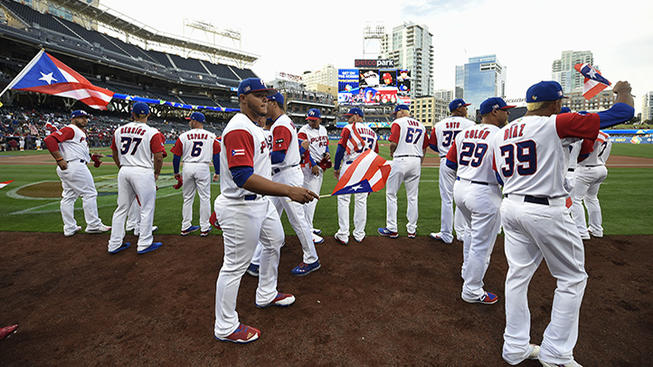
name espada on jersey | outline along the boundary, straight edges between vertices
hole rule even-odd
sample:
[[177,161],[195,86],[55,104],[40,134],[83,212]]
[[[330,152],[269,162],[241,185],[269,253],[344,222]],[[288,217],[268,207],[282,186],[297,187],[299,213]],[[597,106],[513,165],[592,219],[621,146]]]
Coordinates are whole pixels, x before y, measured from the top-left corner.
[[421,122],[411,117],[403,117],[393,121],[391,128],[391,134],[389,141],[393,142],[397,145],[394,153],[394,157],[409,156],[418,157],[422,157],[424,150],[428,145],[428,140],[425,136],[426,132],[425,128]]
[[378,138],[376,133],[370,128],[362,123],[356,123],[352,124],[349,124],[344,127],[341,133],[341,137],[338,144],[345,147],[344,161],[350,161],[355,160],[360,154],[366,150],[372,149],[378,152],[377,140]]
[[452,143],[460,131],[461,131],[476,124],[474,122],[463,117],[457,116],[452,116],[446,118],[435,124],[431,132],[429,143],[429,145],[435,147],[441,158],[446,157],[447,154]]
[[500,130],[497,126],[486,124],[480,124],[468,128],[460,132],[452,144],[446,156],[447,160],[446,164],[451,168],[457,170],[457,176],[468,180],[493,184],[498,184],[495,173],[493,169],[492,150],[491,146],[493,137]]
[[214,134],[203,129],[193,129],[180,134],[171,151],[175,155],[180,156],[182,161],[186,163],[210,163],[213,155],[218,153],[220,148],[219,142]]
[[132,122],[115,130],[111,146],[112,150],[117,150],[121,166],[135,166],[147,168],[153,168],[153,153],[164,152],[164,142],[162,134],[156,129],[143,123]]
[[[600,131],[597,137],[592,146],[592,150],[587,157],[583,160],[579,162],[579,165],[584,166],[590,166],[605,165],[608,159],[611,152],[612,143],[609,139],[609,134]],[[585,145],[589,145],[589,141],[584,141]]]
[[[313,128],[306,124],[301,127],[298,133],[298,139],[303,140],[309,140],[309,152],[310,156],[315,162],[319,162],[323,157],[326,152],[329,142],[327,132],[325,127],[320,125],[317,130]],[[302,163],[306,163],[303,160],[302,158]]]
[[58,143],[59,149],[63,158],[67,161],[80,160],[87,162],[89,161],[89,150],[85,132],[74,124],[70,124],[51,134],[51,135]]
[[285,158],[282,162],[273,164],[273,167],[281,167],[294,166],[300,163],[299,145],[297,131],[292,121],[287,115],[284,114],[279,116],[272,126],[271,129],[273,145],[272,151],[286,151]]
[[[223,132],[221,144],[220,159],[221,174],[220,175],[220,182],[221,194],[228,198],[236,199],[240,199],[247,195],[252,195],[252,192],[237,186],[233,179],[230,168],[246,166],[253,168],[253,173],[271,180],[270,144],[269,144],[264,130],[253,122],[245,115],[241,113],[237,113],[228,123]],[[223,171],[222,167],[226,167]]]
[[564,186],[564,179],[568,162],[568,148],[573,139],[568,138],[594,139],[598,133],[600,122],[600,115],[594,114],[565,113],[560,115],[544,116],[524,116],[507,125],[494,135],[492,147],[494,155],[494,167],[504,183],[503,194],[516,194],[543,197],[561,197],[569,195]]

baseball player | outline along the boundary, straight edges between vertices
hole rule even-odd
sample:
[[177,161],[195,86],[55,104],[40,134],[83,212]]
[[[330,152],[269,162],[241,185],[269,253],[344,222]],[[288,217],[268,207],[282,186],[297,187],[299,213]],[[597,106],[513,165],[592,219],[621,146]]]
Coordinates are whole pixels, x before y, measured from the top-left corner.
[[141,214],[140,227],[138,231],[139,237],[137,254],[144,254],[155,250],[162,246],[162,242],[153,242],[152,232],[156,194],[156,181],[160,173],[162,165],[164,148],[164,141],[160,132],[156,129],[147,125],[147,120],[150,113],[148,105],[142,102],[136,102],[132,107],[132,115],[133,121],[115,130],[111,145],[114,162],[119,169],[118,178],[118,190],[117,207],[113,214],[111,235],[108,246],[109,254],[115,254],[130,247],[130,242],[122,243],[125,233],[125,218],[130,207],[137,196],[141,206]]
[[487,269],[500,225],[499,211],[502,195],[492,165],[492,153],[491,142],[496,132],[507,123],[509,110],[515,106],[507,105],[504,100],[498,97],[487,98],[480,106],[481,123],[463,130],[457,135],[448,152],[446,166],[456,171],[457,177],[454,186],[454,200],[467,225],[464,237],[462,274],[463,284],[461,295],[462,300],[469,303],[495,304],[499,298],[494,294],[483,289],[483,279]]
[[[92,176],[86,165],[92,159],[99,162],[99,158],[91,157],[84,129],[88,123],[89,114],[83,110],[76,110],[71,113],[71,124],[47,136],[44,141],[48,150],[57,162],[57,167],[56,171],[62,182],[62,199],[60,203],[60,209],[64,225],[63,230],[66,237],[72,236],[81,229],[74,217],[74,204],[78,197],[82,196],[84,214],[87,225],[85,232],[90,233],[103,233],[109,231],[111,227],[104,225],[98,215],[97,204],[97,193]],[[97,168],[100,163],[95,163]]]
[[452,143],[459,132],[476,124],[472,121],[467,119],[467,108],[470,104],[465,103],[463,99],[454,99],[449,105],[451,116],[446,118],[435,124],[431,131],[429,146],[440,155],[440,166],[438,179],[441,202],[441,230],[437,233],[430,233],[429,237],[436,240],[449,244],[453,242],[453,232],[454,226],[459,240],[463,239],[465,229],[463,216],[456,210],[454,219],[453,200],[453,188],[456,176],[451,170],[443,169],[446,164],[446,156]]
[[[587,158],[581,161],[576,169],[576,184],[571,193],[572,203],[572,215],[582,239],[590,239],[590,234],[595,237],[603,237],[602,217],[600,205],[597,195],[601,184],[607,176],[607,169],[605,165],[610,154],[611,150],[612,144],[607,133],[601,131],[594,142],[592,151]],[[589,233],[585,221],[585,215],[581,201],[584,203],[587,208],[589,220]],[[584,141],[585,145],[591,144],[591,141]]]
[[250,262],[258,241],[263,245],[256,297],[256,307],[280,306],[291,306],[295,300],[294,295],[277,292],[277,279],[280,248],[284,239],[284,232],[278,212],[270,200],[269,196],[287,197],[299,203],[305,203],[318,198],[317,194],[298,186],[292,186],[271,181],[270,146],[263,131],[256,122],[262,116],[266,114],[269,104],[267,98],[272,91],[258,78],[249,78],[242,80],[237,91],[241,110],[229,122],[223,132],[220,156],[222,171],[220,178],[221,193],[214,202],[217,219],[223,229],[224,259],[216,284],[216,294],[214,335],[219,340],[240,343],[249,343],[258,339],[261,331],[240,323],[236,307],[237,298],[240,281]]
[[[140,225],[141,213],[141,205],[137,196],[136,196],[134,201],[131,205],[127,215],[126,224],[126,231],[128,232],[133,230],[135,236],[139,236]],[[152,227],[152,232],[158,231],[158,226],[154,225]]]
[[527,297],[529,282],[544,257],[551,275],[557,279],[550,322],[544,333],[538,358],[543,366],[580,366],[573,359],[573,349],[577,341],[579,314],[587,277],[584,267],[584,246],[566,204],[567,192],[564,187],[563,169],[567,163],[565,151],[571,141],[579,139],[596,139],[599,130],[631,119],[634,115],[633,102],[628,81],[615,83],[613,91],[618,95],[611,109],[597,113],[583,114],[571,113],[559,114],[563,93],[561,85],[554,81],[543,81],[530,87],[526,94],[528,113],[500,130],[494,137],[492,145],[497,176],[503,184],[504,197],[500,209],[505,238],[504,248],[509,267],[505,285],[505,297],[506,327],[504,333],[503,359],[514,365],[534,355],[535,349],[530,343],[530,316]]
[[[173,166],[175,178],[182,181],[183,199],[181,235],[185,236],[199,229],[201,230],[200,236],[207,237],[211,228],[209,218],[211,214],[210,200],[211,196],[210,192],[211,178],[209,165],[212,161],[215,171],[213,181],[217,182],[219,175],[219,155],[220,147],[215,134],[203,129],[203,124],[207,118],[200,112],[193,112],[190,117],[189,125],[191,130],[183,133],[179,136],[171,150],[173,154]],[[193,205],[196,191],[200,199],[200,226],[192,226],[192,219]],[[183,178],[179,173],[179,162],[183,160]]]
[[[271,152],[272,172],[272,181],[292,186],[302,186],[304,178],[300,166],[300,145],[298,141],[297,131],[293,123],[283,110],[284,98],[282,94],[278,92],[268,98],[267,117],[274,121],[271,130],[273,147]],[[312,224],[308,222],[303,206],[296,202],[290,201],[285,198],[276,197],[271,199],[280,216],[284,210],[292,227],[299,239],[303,250],[303,261],[290,272],[294,275],[303,276],[319,269],[320,265],[313,238]],[[317,235],[317,243],[321,243],[325,240]]]
[[[322,185],[324,171],[327,167],[328,161],[330,164],[329,141],[326,129],[321,123],[321,115],[320,110],[316,108],[308,109],[306,119],[307,123],[301,127],[298,133],[298,138],[303,141],[307,141],[309,146],[303,155],[301,164],[304,177],[304,187],[314,192],[319,193]],[[304,206],[305,215],[312,229],[314,236],[319,236],[322,232],[313,226],[313,221],[317,203],[316,201],[312,201]],[[320,238],[313,238],[316,243]]]
[[[366,150],[372,149],[378,153],[377,134],[363,122],[364,114],[362,110],[357,107],[353,107],[343,116],[348,116],[348,124],[342,130],[335,157],[334,168],[334,175],[337,181],[341,176],[359,155]],[[354,227],[353,236],[355,241],[361,243],[365,237],[365,230],[367,215],[367,193],[354,194],[355,207],[354,210]],[[339,195],[337,199],[339,229],[334,237],[337,242],[342,245],[347,245],[349,240],[349,213],[350,195]],[[342,161],[344,163],[341,168]]]
[[425,138],[426,130],[420,121],[410,117],[409,109],[407,105],[400,104],[395,107],[394,111],[395,119],[391,125],[390,152],[393,158],[391,171],[388,177],[386,185],[386,227],[377,229],[380,235],[398,239],[397,218],[397,193],[402,183],[405,185],[407,201],[407,236],[412,239],[416,237],[418,214],[418,193],[421,170],[421,164],[429,140]]

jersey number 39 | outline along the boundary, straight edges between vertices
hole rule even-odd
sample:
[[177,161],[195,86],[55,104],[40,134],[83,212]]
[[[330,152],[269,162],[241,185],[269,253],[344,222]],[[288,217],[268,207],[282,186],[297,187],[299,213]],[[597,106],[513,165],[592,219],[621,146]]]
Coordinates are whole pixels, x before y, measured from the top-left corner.
[[502,165],[501,169],[504,177],[511,177],[515,171],[515,165],[517,168],[517,173],[522,176],[531,175],[535,173],[537,169],[537,160],[536,145],[533,139],[512,144],[507,144],[500,147],[501,155],[504,161],[505,165]]

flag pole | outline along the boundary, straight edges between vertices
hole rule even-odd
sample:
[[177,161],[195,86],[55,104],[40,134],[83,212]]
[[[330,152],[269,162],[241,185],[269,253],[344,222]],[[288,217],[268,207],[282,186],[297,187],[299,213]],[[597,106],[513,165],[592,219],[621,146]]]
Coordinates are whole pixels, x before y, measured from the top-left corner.
[[8,90],[19,80],[25,75],[38,60],[45,51],[44,49],[41,49],[33,59],[21,70],[18,74],[4,89],[0,94],[0,98]]

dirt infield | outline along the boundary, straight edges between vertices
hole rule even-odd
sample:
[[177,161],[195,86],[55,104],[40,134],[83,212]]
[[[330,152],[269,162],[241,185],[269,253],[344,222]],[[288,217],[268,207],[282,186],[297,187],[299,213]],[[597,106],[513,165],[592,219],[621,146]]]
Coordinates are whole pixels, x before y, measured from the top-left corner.
[[[256,309],[254,305],[255,279],[244,275],[237,304],[241,320],[263,330],[261,340],[249,345],[236,345],[215,341],[212,334],[215,282],[222,259],[221,237],[215,234],[208,237],[154,236],[165,243],[162,249],[146,255],[137,255],[134,247],[117,255],[106,254],[107,235],[79,235],[65,239],[62,234],[0,233],[0,238],[0,326],[20,323],[18,333],[0,343],[0,354],[3,366],[52,365],[303,365],[385,365],[502,366],[501,349],[504,322],[503,282],[507,268],[501,238],[497,243],[486,279],[486,288],[499,294],[499,303],[491,306],[466,304],[460,300],[461,244],[445,245],[422,238],[415,240],[368,237],[363,243],[342,247],[331,240],[318,248],[324,268],[304,278],[291,277],[289,271],[300,259],[300,245],[295,237],[288,238],[281,256],[279,290],[296,294],[297,303],[286,309]],[[585,366],[650,366],[650,347],[653,343],[653,286],[650,279],[653,272],[653,236],[612,236],[586,242],[586,267],[590,277],[581,312],[580,334],[574,357]],[[532,341],[538,344],[549,317],[555,283],[543,264],[534,276],[528,299],[532,315]],[[540,366],[531,360],[523,366]]]
[[57,198],[61,197],[62,191],[62,186],[61,182],[43,182],[23,187],[16,192],[17,194],[29,197],[50,198]]

